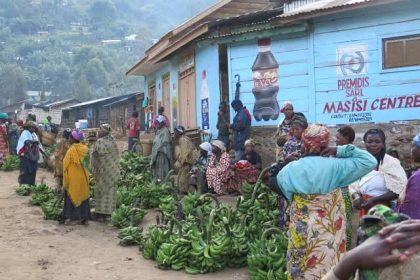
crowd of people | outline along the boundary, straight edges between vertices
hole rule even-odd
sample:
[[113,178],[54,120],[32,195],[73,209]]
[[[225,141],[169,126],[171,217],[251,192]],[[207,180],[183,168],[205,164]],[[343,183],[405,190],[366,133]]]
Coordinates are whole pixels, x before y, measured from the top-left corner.
[[[420,219],[420,206],[417,202],[420,189],[420,171],[414,172],[409,179],[399,160],[387,153],[385,132],[380,129],[369,129],[363,136],[365,150],[354,146],[356,134],[351,126],[343,126],[338,129],[334,140],[330,134],[330,130],[325,126],[317,124],[309,124],[304,114],[294,111],[293,104],[286,101],[281,109],[284,117],[280,122],[276,135],[276,164],[271,167],[266,182],[279,196],[279,226],[289,231],[289,243],[287,257],[287,268],[289,279],[326,279],[347,273],[340,260],[346,265],[355,265],[343,255],[354,246],[353,210],[361,220],[379,205],[388,207],[403,217],[407,215],[413,219]],[[182,126],[176,127],[172,138],[167,125],[167,118],[161,114],[155,118],[156,137],[153,144],[152,167],[156,179],[163,180],[172,168],[178,173],[177,183],[180,192],[185,193],[192,190],[219,194],[232,193],[241,193],[241,187],[244,182],[255,183],[261,171],[262,165],[261,157],[255,150],[256,142],[250,138],[251,115],[240,100],[234,100],[231,105],[236,114],[230,124],[227,104],[223,102],[219,107],[217,126],[219,133],[217,139],[211,142],[202,143],[197,151]],[[420,162],[420,134],[413,139],[413,161]],[[362,248],[357,249],[355,255],[368,253]],[[410,242],[410,246],[418,246],[418,240]],[[329,143],[335,141],[336,147],[329,147]],[[376,245],[384,240],[375,239]],[[377,265],[385,265],[379,261]],[[337,271],[332,270],[337,266]]]
[[[420,169],[407,176],[399,160],[387,153],[385,132],[377,128],[366,131],[363,137],[365,149],[352,145],[357,135],[351,126],[342,126],[336,131],[334,148],[328,144],[333,141],[328,127],[318,124],[309,124],[304,114],[295,111],[291,102],[285,102],[281,109],[284,117],[280,122],[276,135],[276,163],[271,166],[264,181],[278,195],[279,213],[279,227],[288,231],[287,273],[289,279],[347,279],[359,268],[363,279],[365,269],[373,269],[403,262],[420,251],[420,207]],[[236,114],[230,124],[228,105],[224,102],[220,104],[217,125],[219,132],[216,140],[201,143],[197,149],[182,125],[175,127],[173,136],[169,129],[169,120],[162,107],[153,120],[154,137],[150,163],[155,181],[165,181],[174,169],[178,191],[183,194],[191,192],[223,194],[241,194],[243,183],[255,184],[263,168],[261,156],[256,150],[257,142],[250,137],[251,116],[240,100],[235,100],[230,104]],[[92,217],[103,222],[116,208],[116,183],[120,174],[118,165],[119,151],[108,124],[102,124],[96,140],[87,145],[82,132],[76,129],[65,129],[57,144],[54,154],[55,162],[54,175],[57,181],[57,189],[63,193],[64,207],[60,224],[73,219],[85,225]],[[0,114],[0,163],[10,154],[17,154],[20,159],[19,184],[34,185],[40,158],[44,151],[37,132],[41,129],[49,129],[49,120],[40,125],[31,117],[24,123],[19,121],[13,124],[6,114]],[[129,149],[139,137],[140,125],[137,112],[133,112],[132,118],[127,123]],[[353,212],[357,214],[364,228],[365,238],[358,231],[358,242],[365,241],[354,249]],[[420,133],[414,137],[412,144],[412,160],[420,164]],[[96,178],[95,199],[95,214],[91,214],[89,203],[91,174]],[[375,259],[363,263],[358,258],[370,257]]]

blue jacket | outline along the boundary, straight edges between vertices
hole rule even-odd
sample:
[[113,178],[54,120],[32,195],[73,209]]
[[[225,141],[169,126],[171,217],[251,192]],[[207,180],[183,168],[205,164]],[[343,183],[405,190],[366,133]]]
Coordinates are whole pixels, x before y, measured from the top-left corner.
[[244,107],[239,111],[238,111],[233,120],[231,127],[233,130],[233,139],[234,149],[237,150],[243,150],[245,141],[249,138],[250,132],[251,120],[246,112],[246,107]]

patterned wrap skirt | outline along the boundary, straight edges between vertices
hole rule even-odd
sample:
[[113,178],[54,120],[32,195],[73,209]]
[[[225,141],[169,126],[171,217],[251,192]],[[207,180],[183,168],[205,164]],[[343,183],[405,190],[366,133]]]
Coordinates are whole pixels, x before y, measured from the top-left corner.
[[331,269],[337,264],[341,256],[346,252],[347,238],[347,214],[345,200],[341,189],[338,189],[328,194],[322,195],[294,195],[290,208],[289,243],[287,257],[287,273],[288,279],[298,280],[310,280],[321,279]]

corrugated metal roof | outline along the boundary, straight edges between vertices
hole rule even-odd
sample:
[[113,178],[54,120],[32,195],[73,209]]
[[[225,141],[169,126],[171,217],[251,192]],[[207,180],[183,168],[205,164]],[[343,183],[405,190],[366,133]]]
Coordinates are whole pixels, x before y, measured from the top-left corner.
[[97,103],[104,101],[119,98],[116,96],[111,96],[113,97],[108,97],[92,100],[77,104],[70,106],[67,108],[65,109],[70,109],[74,108],[81,107]]
[[281,15],[277,16],[277,18],[284,18],[298,15],[303,14],[335,8],[348,6],[355,5],[368,2],[378,2],[378,0],[323,0],[311,3],[304,5],[299,8],[293,10],[293,11],[285,13]]

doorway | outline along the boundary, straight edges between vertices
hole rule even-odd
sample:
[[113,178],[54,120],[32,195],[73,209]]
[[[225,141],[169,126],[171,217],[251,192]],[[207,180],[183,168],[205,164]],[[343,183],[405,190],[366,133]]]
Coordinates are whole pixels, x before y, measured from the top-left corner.
[[195,88],[195,74],[193,68],[191,68],[181,73],[180,72],[179,89],[179,97],[180,119],[179,124],[184,126],[188,129],[196,127],[196,111]]
[[228,49],[227,44],[223,44],[219,45],[219,78],[220,98],[220,102],[221,102],[225,101],[228,105],[229,103],[229,94],[228,63]]
[[170,107],[170,83],[169,72],[162,77],[163,81],[162,94],[162,107],[164,107],[164,113],[167,117],[168,116],[171,114]]

